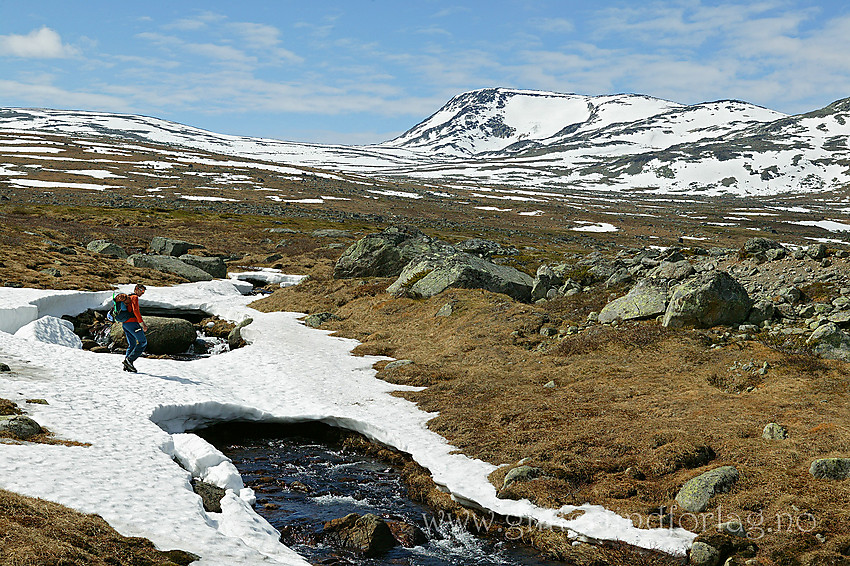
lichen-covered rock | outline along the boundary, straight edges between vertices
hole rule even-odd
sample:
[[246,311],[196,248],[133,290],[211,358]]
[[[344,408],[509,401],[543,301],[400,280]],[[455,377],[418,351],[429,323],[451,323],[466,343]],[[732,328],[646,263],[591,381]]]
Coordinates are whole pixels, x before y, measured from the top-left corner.
[[711,499],[715,494],[728,492],[739,478],[739,472],[732,466],[723,466],[704,473],[686,482],[676,496],[677,503],[688,512],[700,513],[706,510]]
[[121,247],[116,244],[103,240],[95,240],[88,243],[86,247],[89,251],[103,255],[114,257],[121,259],[126,259],[128,256],[127,252]]
[[452,250],[448,244],[433,240],[414,227],[391,227],[379,233],[368,235],[351,245],[341,256],[334,267],[334,278],[370,277],[389,277],[398,276],[406,265],[412,260],[424,254]]
[[763,430],[762,437],[767,440],[782,440],[787,439],[788,436],[787,429],[777,423],[768,423]]
[[708,544],[703,542],[694,542],[689,553],[689,564],[696,566],[718,566],[720,559],[720,555],[719,550]]
[[227,266],[223,259],[219,257],[214,257],[200,256],[188,254],[179,255],[179,260],[187,264],[198,268],[206,272],[214,278],[221,279],[226,278],[227,274]]
[[752,302],[746,290],[739,282],[723,271],[709,271],[701,274],[675,288],[663,318],[662,325],[675,328],[690,326],[700,328],[706,328],[718,325],[736,325],[746,320],[752,305]]
[[625,295],[607,304],[598,315],[598,322],[603,323],[613,322],[615,320],[630,320],[654,317],[664,313],[668,303],[669,284],[666,280],[646,278],[640,281]]
[[807,343],[813,346],[813,351],[825,358],[850,361],[850,336],[838,327],[835,323],[829,322],[818,327],[810,336],[807,340]]
[[319,328],[326,322],[334,318],[333,313],[327,312],[321,312],[308,315],[304,321],[306,326],[313,328]]
[[850,458],[826,458],[813,461],[810,467],[810,474],[816,478],[834,480],[839,480],[850,479]]
[[461,252],[446,255],[440,254],[423,256],[411,262],[404,268],[396,281],[388,287],[387,292],[425,298],[436,295],[448,288],[484,289],[492,292],[506,294],[520,301],[529,302],[533,281],[530,276],[512,267],[495,264],[476,256]]
[[213,279],[211,275],[205,271],[197,267],[188,264],[175,257],[168,255],[153,255],[133,254],[127,260],[128,263],[136,267],[151,269],[172,274],[185,279],[191,282],[204,281],[209,281]]
[[[145,334],[148,342],[146,352],[152,354],[177,354],[186,352],[196,339],[197,333],[193,325],[186,320],[177,318],[145,316],[144,319],[149,329]],[[127,344],[122,324],[115,322],[110,329],[110,340],[118,347],[126,348]]]
[[155,254],[159,254],[177,257],[186,254],[193,249],[201,249],[205,247],[199,244],[195,244],[183,241],[157,236],[152,239],[150,246],[150,250]]
[[780,243],[770,239],[761,237],[755,237],[757,238],[752,238],[746,241],[742,248],[743,255],[748,256],[754,255],[762,253],[763,254],[770,250],[785,249]]

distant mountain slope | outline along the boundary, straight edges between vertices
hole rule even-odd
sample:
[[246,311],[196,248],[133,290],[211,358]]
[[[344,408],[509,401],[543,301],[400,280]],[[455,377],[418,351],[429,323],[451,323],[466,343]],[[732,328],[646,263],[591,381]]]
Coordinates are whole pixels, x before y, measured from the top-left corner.
[[149,117],[92,112],[33,109],[0,109],[0,131],[37,131],[74,136],[106,136],[169,144],[255,159],[386,177],[402,176],[454,184],[499,184],[551,190],[594,190],[747,195],[827,190],[850,185],[850,99],[839,100],[822,109],[793,117],[741,101],[725,100],[688,106],[647,96],[628,94],[597,96],[492,88],[464,93],[455,97],[433,115],[393,140],[370,146],[333,146],[224,135]]

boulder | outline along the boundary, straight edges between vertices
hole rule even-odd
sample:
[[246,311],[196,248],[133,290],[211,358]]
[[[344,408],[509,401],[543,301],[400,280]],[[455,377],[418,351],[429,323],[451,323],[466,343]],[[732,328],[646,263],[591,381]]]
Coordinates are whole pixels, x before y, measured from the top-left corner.
[[423,531],[414,525],[399,521],[388,521],[387,523],[394,537],[403,547],[410,548],[422,545],[428,542],[428,538]]
[[253,318],[247,318],[235,326],[228,334],[227,339],[230,350],[234,350],[244,345],[245,342],[241,335],[241,330],[253,322]]
[[553,271],[553,269],[546,265],[541,265],[537,270],[533,283],[531,293],[531,301],[535,301],[547,298],[549,290],[560,288],[564,283],[563,279]]
[[829,322],[818,327],[810,336],[807,340],[807,344],[813,345],[813,351],[824,358],[850,361],[850,336],[842,330],[834,323]]
[[187,264],[200,269],[204,271],[214,278],[219,279],[223,279],[227,277],[227,266],[222,258],[218,257],[212,257],[200,256],[188,254],[179,256],[179,260]]
[[752,302],[746,290],[739,282],[723,271],[709,271],[702,273],[675,288],[663,318],[663,326],[677,328],[687,326],[705,328],[717,325],[736,325],[746,320],[752,305]]
[[517,300],[526,302],[530,299],[533,280],[530,276],[511,267],[498,265],[473,255],[461,252],[457,252],[449,255],[440,254],[423,256],[411,262],[404,268],[396,281],[388,287],[387,293],[426,298],[436,295],[448,288],[482,289],[493,292],[506,294]]
[[323,312],[321,313],[316,313],[308,315],[305,319],[305,325],[314,328],[319,328],[326,322],[334,317],[333,313],[327,312]]
[[623,320],[642,319],[657,316],[665,312],[668,302],[669,284],[667,280],[646,278],[641,280],[625,295],[607,304],[598,315],[598,323],[608,323],[617,320]]
[[814,245],[810,246],[807,250],[807,255],[812,259],[819,260],[825,258],[827,254],[827,247],[825,243],[821,243]]
[[366,236],[353,244],[345,251],[335,265],[334,278],[373,277],[394,277],[399,275],[404,267],[412,260],[424,254],[452,250],[447,244],[433,240],[414,227],[390,227],[382,232]]
[[739,478],[739,472],[732,466],[723,466],[704,473],[686,482],[676,496],[677,503],[685,510],[694,513],[700,513],[706,510],[711,499],[715,494],[728,492]]
[[0,417],[0,432],[8,433],[21,440],[26,440],[43,432],[43,430],[37,422],[26,416],[18,415],[7,417]]
[[766,254],[769,250],[786,249],[780,243],[770,239],[761,237],[757,237],[747,240],[741,249],[743,255],[748,256],[760,254]]
[[204,281],[209,281],[213,279],[211,275],[205,271],[197,267],[185,263],[176,257],[168,255],[151,255],[133,254],[126,261],[135,267],[151,269],[172,274],[185,279],[191,282]]
[[681,281],[691,276],[695,273],[695,269],[689,261],[683,259],[675,262],[668,261],[664,261],[657,267],[652,270],[647,276],[667,280],[672,280]]
[[766,300],[760,300],[754,304],[748,316],[747,321],[749,324],[760,325],[765,322],[773,319],[776,311],[775,307],[772,301]]
[[204,245],[195,244],[179,240],[175,240],[163,237],[154,237],[151,242],[150,249],[154,254],[164,255],[177,257],[186,254],[193,249],[203,249]]
[[783,440],[788,438],[788,434],[786,428],[777,423],[768,423],[763,430],[762,437],[767,440]]
[[390,528],[385,521],[371,513],[362,516],[352,513],[342,518],[333,520],[324,524],[323,535],[326,543],[337,547],[358,552],[367,557],[376,556],[385,552],[398,544]]
[[129,256],[123,248],[113,243],[103,240],[95,240],[88,243],[86,247],[89,251],[103,255],[114,257],[121,259],[125,259]]
[[496,242],[489,240],[477,238],[473,238],[453,245],[456,250],[479,256],[485,258],[490,258],[497,255],[501,256],[510,255],[517,253],[516,248],[506,248]]
[[506,475],[503,481],[502,489],[505,489],[515,482],[528,481],[543,475],[543,470],[538,467],[534,467],[526,465],[522,465],[511,469]]
[[720,555],[719,550],[704,542],[694,542],[689,552],[689,564],[696,566],[718,566],[720,559]]
[[839,480],[850,479],[850,458],[826,458],[813,461],[810,467],[810,474],[816,478],[820,479]]
[[[152,354],[177,354],[186,352],[195,341],[198,336],[194,327],[187,319],[146,316],[144,318],[149,330],[145,333],[148,341],[146,352]],[[127,344],[121,323],[115,322],[110,329],[110,341],[119,347],[126,348]]]

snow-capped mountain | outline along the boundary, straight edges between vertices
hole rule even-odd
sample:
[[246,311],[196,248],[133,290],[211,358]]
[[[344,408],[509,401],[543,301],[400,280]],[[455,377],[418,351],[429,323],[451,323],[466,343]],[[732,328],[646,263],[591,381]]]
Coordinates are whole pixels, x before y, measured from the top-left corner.
[[597,96],[492,88],[460,94],[427,119],[393,140],[370,146],[333,146],[224,135],[153,118],[92,112],[33,109],[0,109],[0,132],[33,131],[74,136],[105,136],[132,141],[147,141],[293,165],[314,167],[381,177],[404,177],[452,184],[507,185],[554,191],[565,190],[630,191],[754,195],[833,189],[850,184],[850,99],[840,100],[824,108],[802,115],[790,116],[741,101],[727,100],[690,105],[634,94]]

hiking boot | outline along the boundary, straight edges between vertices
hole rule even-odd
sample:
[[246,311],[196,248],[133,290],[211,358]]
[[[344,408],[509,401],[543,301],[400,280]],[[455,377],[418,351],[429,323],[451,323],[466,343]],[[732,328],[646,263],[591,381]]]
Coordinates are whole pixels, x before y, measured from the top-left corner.
[[123,366],[125,371],[134,372],[132,373],[137,373],[137,370],[131,362],[125,358],[123,361]]

